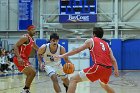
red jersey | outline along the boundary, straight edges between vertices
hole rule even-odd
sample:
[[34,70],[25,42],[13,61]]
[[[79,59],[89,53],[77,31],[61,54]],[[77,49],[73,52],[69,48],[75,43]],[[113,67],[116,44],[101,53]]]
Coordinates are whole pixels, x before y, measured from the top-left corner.
[[32,47],[34,42],[33,38],[32,38],[27,34],[24,35],[24,36],[29,38],[29,43],[27,44],[22,44],[22,45],[18,47],[20,56],[27,58],[29,57],[32,50]]
[[94,43],[93,42],[94,45],[92,49],[91,48],[90,53],[92,57],[92,59],[95,63],[96,64],[102,64],[108,66],[112,66],[110,55],[110,52],[108,44],[103,40],[99,38],[95,37],[92,38]]

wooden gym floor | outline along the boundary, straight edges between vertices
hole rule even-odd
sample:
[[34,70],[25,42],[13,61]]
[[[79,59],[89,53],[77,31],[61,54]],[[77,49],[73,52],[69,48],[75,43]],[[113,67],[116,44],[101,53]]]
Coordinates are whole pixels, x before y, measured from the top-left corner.
[[[140,93],[140,71],[122,71],[120,72],[120,76],[119,78],[115,78],[112,74],[112,76],[109,83],[111,87],[113,87],[115,89],[116,93]],[[9,74],[5,73],[1,73],[0,76],[0,93],[20,93],[21,89],[23,88],[25,79],[25,75],[21,74],[20,74],[16,72],[16,73]],[[44,72],[38,72],[32,84],[31,91],[31,93],[55,93],[53,88],[52,83],[49,77],[48,78]],[[76,93],[106,93],[100,86],[98,81],[93,83],[87,82],[83,82],[78,84],[78,89],[77,87]],[[62,91],[62,93],[65,93],[65,89],[62,84],[62,81],[58,77],[59,81]],[[74,72],[77,73],[77,71]],[[69,77],[71,76],[70,74]]]

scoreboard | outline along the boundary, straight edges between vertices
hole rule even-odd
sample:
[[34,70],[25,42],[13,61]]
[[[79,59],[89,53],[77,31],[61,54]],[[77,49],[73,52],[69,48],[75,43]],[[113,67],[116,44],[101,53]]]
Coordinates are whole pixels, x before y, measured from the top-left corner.
[[59,22],[62,23],[74,23],[72,22],[77,23],[83,23],[96,22],[97,20],[97,14],[96,16],[97,12],[97,1],[95,0],[60,0],[60,9]]

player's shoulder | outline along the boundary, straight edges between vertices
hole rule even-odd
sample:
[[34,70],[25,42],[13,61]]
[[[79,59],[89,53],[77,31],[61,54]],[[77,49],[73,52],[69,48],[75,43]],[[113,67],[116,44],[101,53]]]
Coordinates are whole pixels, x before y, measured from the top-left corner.
[[58,47],[63,48],[64,48],[62,45],[58,44]]
[[27,34],[25,34],[20,37],[22,38],[28,38]]
[[28,37],[24,35],[22,35],[19,39],[19,40],[26,41],[28,40]]
[[38,50],[38,54],[44,54],[46,49],[46,44],[44,44],[40,46]]
[[65,47],[59,44],[58,44],[60,51],[65,51]]
[[42,44],[40,48],[44,48],[48,45],[47,44],[43,44],[43,46]]
[[28,37],[28,34],[24,34],[20,37]]
[[46,48],[46,44],[44,44],[39,47],[39,51],[44,51]]
[[90,38],[86,40],[85,43],[90,43],[94,41],[92,38]]

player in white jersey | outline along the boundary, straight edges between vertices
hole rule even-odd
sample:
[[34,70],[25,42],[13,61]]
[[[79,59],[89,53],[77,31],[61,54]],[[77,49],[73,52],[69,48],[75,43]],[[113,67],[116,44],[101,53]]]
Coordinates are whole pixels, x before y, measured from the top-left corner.
[[[60,54],[64,54],[66,52],[64,47],[59,44],[58,45],[59,40],[59,36],[55,33],[52,33],[50,36],[50,43],[42,45],[39,49],[38,52],[38,62],[39,60],[40,68],[42,69],[44,68],[47,73],[47,74],[51,79],[53,83],[54,91],[55,89],[56,93],[62,93],[61,90],[60,85],[59,87],[57,76],[60,76],[63,82],[63,84],[66,89],[66,92],[69,84],[69,80],[67,74],[66,75],[63,71],[63,68],[61,63],[61,59],[54,59],[53,56],[60,55]],[[65,56],[64,61],[66,62],[70,62],[70,61],[67,56],[66,58]],[[43,65],[42,59],[43,57],[43,61],[45,62],[45,65]]]

